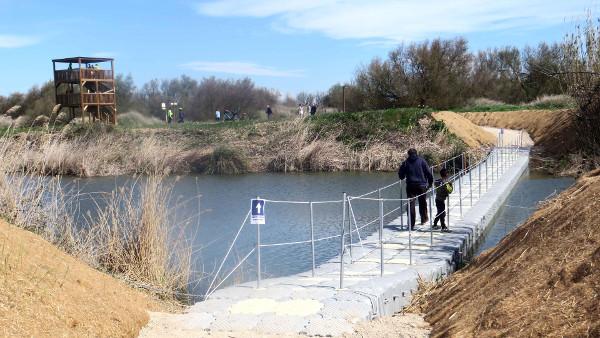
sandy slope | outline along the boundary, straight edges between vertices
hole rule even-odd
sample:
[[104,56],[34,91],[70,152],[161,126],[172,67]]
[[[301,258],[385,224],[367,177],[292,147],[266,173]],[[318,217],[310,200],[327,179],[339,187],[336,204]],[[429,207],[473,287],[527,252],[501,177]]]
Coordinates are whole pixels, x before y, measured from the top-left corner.
[[113,278],[97,271],[61,251],[38,236],[8,224],[0,219],[0,336],[54,337],[79,336],[112,337],[135,336],[148,319],[147,309],[159,309],[159,305],[147,297]]
[[546,204],[523,224],[505,238],[494,248],[484,253],[465,269],[453,275],[433,290],[424,307],[427,321],[434,324],[434,337],[532,337],[600,337],[600,216],[600,169],[579,180],[576,185]]
[[466,143],[470,147],[478,147],[488,145],[494,145],[496,142],[496,137],[464,117],[457,113],[446,111],[438,112],[432,114],[434,118],[439,121],[443,121],[449,131],[456,135]]
[[478,125],[519,130],[527,130],[531,136],[536,145],[541,148],[543,156],[563,156],[566,154],[572,153],[575,147],[577,134],[573,126],[573,115],[572,111],[566,110],[528,110],[524,111],[488,112],[465,113],[461,115]]

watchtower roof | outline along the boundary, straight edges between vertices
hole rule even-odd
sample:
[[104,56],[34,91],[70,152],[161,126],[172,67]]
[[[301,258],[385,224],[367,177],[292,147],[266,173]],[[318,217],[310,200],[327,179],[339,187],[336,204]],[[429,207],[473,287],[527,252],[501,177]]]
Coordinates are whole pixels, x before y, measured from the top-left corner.
[[74,57],[59,59],[55,59],[51,60],[54,62],[63,63],[78,63],[80,62],[84,64],[94,63],[107,62],[109,62],[115,60],[111,58],[91,57],[84,57],[78,56],[80,57]]

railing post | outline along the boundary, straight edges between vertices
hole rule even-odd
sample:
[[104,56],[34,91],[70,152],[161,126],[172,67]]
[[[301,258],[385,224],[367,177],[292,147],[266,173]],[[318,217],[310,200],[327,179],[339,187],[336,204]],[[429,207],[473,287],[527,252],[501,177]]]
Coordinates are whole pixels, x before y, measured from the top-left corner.
[[[260,288],[261,276],[261,239],[260,234],[261,236],[260,229],[260,224],[257,224],[257,241],[256,245],[257,255],[257,288]],[[255,199],[259,199],[258,195]]]
[[347,196],[348,204],[346,209],[347,215],[348,228],[349,238],[349,248],[350,262],[352,265],[353,261],[352,249],[353,244],[352,225],[352,219],[350,215],[350,200]]
[[457,159],[456,155],[453,159],[453,176],[456,176],[456,157]]
[[459,200],[460,214],[462,218],[463,216],[463,212],[462,195],[462,171],[460,176],[459,174],[459,182],[458,186],[459,194]]
[[447,219],[447,223],[446,225],[449,230],[450,224],[450,197],[448,194],[447,200],[446,215]]
[[479,195],[478,196],[478,200],[482,199],[481,198],[481,188],[482,184],[481,171],[481,166],[482,166],[481,162],[479,162],[478,167],[478,191]]
[[383,278],[384,272],[384,245],[383,240],[384,218],[384,210],[383,199],[381,199],[381,189],[379,189],[379,214],[380,222],[379,233],[380,255],[380,276],[382,276]]
[[409,238],[409,265],[412,265],[412,219],[417,215],[412,215],[411,198],[409,198],[408,201],[408,213],[407,211],[408,216],[408,220]]
[[400,213],[401,229],[405,228],[404,227],[404,225],[403,206],[404,206],[403,195],[402,180],[400,180]]
[[342,215],[341,232],[341,236],[340,259],[340,277],[339,288],[343,290],[343,285],[344,265],[344,260],[345,242],[344,244],[345,236],[345,229],[346,207],[346,193],[343,193],[343,200]]
[[496,183],[499,178],[499,169],[500,171],[499,160],[500,162],[499,155],[500,150],[498,147],[495,152],[496,160],[495,158],[496,166]]
[[490,156],[489,152],[486,156],[485,163],[486,167],[485,171],[486,177],[486,194],[488,190],[488,176],[489,178],[488,169],[488,163]]
[[430,215],[429,219],[430,225],[430,246],[433,246],[433,211],[434,203],[433,205],[434,196],[433,198],[434,194],[435,188],[432,188],[430,195],[429,201],[430,207]]
[[470,166],[471,160],[469,155],[470,162],[469,160],[469,186],[470,204],[471,208],[473,205],[473,199],[472,182],[472,167]]
[[311,201],[309,205],[310,205],[310,217],[311,237],[311,244],[312,264],[312,277],[315,277],[315,271],[316,267],[315,260],[315,252],[314,231],[314,219],[313,214],[314,216],[313,209],[313,202]]

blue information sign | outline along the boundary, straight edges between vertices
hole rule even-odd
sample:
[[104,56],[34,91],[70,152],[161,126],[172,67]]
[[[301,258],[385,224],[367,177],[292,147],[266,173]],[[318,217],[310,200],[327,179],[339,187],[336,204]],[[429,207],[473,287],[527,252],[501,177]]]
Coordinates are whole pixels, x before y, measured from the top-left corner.
[[252,199],[251,202],[251,224],[261,224],[261,225],[265,224],[265,200],[261,199]]

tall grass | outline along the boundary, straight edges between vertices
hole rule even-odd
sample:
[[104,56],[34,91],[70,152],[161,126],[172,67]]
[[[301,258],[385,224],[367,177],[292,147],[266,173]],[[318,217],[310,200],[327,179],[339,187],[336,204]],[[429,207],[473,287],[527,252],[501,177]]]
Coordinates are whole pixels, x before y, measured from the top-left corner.
[[212,152],[207,170],[207,174],[238,174],[247,172],[248,168],[247,162],[243,155],[238,151],[229,147],[223,146],[218,146]]
[[[47,177],[48,168],[58,165],[47,161],[49,157],[34,166],[23,166],[23,160],[13,153],[24,153],[28,146],[27,135],[17,140],[6,138],[0,139],[0,215],[15,225],[38,234],[67,252],[85,261],[93,267],[112,274],[167,299],[174,299],[182,292],[187,290],[190,274],[191,246],[184,236],[185,228],[170,223],[169,210],[171,187],[164,183],[163,176],[152,172],[138,179],[135,184],[122,187],[96,201],[95,216],[87,218],[86,224],[77,223],[75,218],[80,199],[90,197],[81,195],[77,190],[65,188],[60,176]],[[45,147],[51,152],[64,153],[59,149],[54,149],[58,144],[50,141]]]

